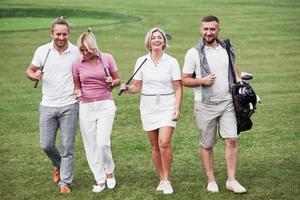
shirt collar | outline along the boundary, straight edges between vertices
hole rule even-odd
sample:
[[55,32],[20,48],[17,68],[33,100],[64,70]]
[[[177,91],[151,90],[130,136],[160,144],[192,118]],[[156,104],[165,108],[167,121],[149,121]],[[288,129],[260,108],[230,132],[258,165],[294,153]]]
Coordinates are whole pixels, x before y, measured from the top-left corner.
[[[63,53],[63,54],[69,52],[71,52],[73,49],[71,44],[68,40],[67,44],[68,42],[68,47],[67,48]],[[53,50],[54,50],[58,51],[54,48],[54,41],[52,40],[50,44],[50,47],[49,48]]]
[[[205,47],[204,42],[202,37],[198,43],[198,45],[200,49],[203,49],[206,48],[204,49],[211,48],[206,46]],[[225,46],[224,42],[220,41],[217,37],[216,41],[217,39],[218,46],[217,48],[219,48],[221,45],[224,49],[225,47]]]
[[[97,63],[101,62],[100,61],[100,52],[97,56]],[[81,53],[82,58],[82,62],[86,62],[89,61],[85,59]],[[102,57],[102,59],[103,59],[103,58]]]
[[[162,61],[166,59],[167,57],[165,53],[163,52],[162,56],[160,57],[159,61]],[[147,57],[148,60],[151,60],[151,57],[150,52],[149,52],[146,57]]]
[[222,46],[218,43],[216,44],[219,45],[215,48],[208,46],[204,45],[204,49],[206,50],[213,49],[218,49]]

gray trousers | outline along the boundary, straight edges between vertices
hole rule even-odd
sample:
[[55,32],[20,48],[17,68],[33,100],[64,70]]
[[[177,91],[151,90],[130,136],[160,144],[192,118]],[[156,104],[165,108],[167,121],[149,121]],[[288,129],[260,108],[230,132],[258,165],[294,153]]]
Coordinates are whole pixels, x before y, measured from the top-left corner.
[[[40,105],[40,143],[41,147],[45,152],[51,161],[54,166],[60,169],[60,175],[61,179],[58,186],[69,185],[72,183],[73,177],[74,155],[74,151],[76,131],[77,127],[78,116],[78,112],[79,108],[78,103],[73,104],[60,107],[51,107]],[[56,146],[56,139],[58,128],[60,128],[61,138],[60,137],[61,147],[60,153]]]

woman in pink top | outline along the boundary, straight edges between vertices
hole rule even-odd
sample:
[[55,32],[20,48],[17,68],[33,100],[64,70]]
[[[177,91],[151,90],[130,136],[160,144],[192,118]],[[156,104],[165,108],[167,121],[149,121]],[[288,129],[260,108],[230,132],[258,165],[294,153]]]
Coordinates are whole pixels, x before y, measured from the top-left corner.
[[76,99],[80,102],[79,115],[81,132],[87,159],[90,168],[93,173],[95,180],[97,184],[93,186],[92,192],[100,192],[105,189],[106,186],[111,189],[115,188],[116,182],[113,172],[114,172],[115,166],[112,156],[110,138],[116,109],[111,91],[120,84],[119,74],[113,57],[109,54],[101,53],[97,45],[96,39],[93,33],[87,32],[80,35],[77,42],[77,46],[82,54],[82,59],[73,64],[73,77],[75,85],[74,91]]

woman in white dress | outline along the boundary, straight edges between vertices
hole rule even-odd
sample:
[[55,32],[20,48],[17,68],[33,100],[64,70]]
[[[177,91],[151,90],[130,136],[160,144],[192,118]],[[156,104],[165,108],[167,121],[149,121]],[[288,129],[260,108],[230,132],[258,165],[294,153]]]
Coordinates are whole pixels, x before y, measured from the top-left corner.
[[173,157],[172,142],[172,136],[179,117],[182,102],[183,90],[182,92],[181,74],[179,65],[176,59],[164,53],[164,50],[167,46],[167,40],[164,32],[158,28],[153,28],[146,34],[145,41],[145,46],[149,52],[148,54],[137,59],[135,70],[136,71],[143,62],[143,64],[134,77],[131,86],[122,84],[121,89],[131,94],[141,93],[140,107],[140,111],[143,128],[147,133],[152,149],[152,158],[158,175],[160,179],[159,185],[156,189],[157,191],[161,191],[165,194],[173,194],[173,189],[170,182],[170,174]]

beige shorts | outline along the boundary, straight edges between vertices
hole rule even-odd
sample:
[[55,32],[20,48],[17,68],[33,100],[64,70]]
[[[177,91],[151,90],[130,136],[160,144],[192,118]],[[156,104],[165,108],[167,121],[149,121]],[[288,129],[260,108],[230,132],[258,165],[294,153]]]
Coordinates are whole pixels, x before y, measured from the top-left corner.
[[217,130],[221,138],[225,139],[230,138],[238,138],[236,121],[236,117],[233,105],[232,100],[228,100],[220,103],[216,105],[211,105],[205,104],[200,101],[196,101],[194,106],[194,110],[196,121],[197,126],[200,132],[200,143],[201,147],[206,148],[210,148],[215,145],[217,140],[216,136]]

